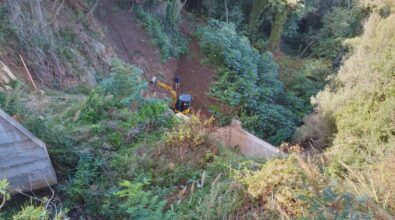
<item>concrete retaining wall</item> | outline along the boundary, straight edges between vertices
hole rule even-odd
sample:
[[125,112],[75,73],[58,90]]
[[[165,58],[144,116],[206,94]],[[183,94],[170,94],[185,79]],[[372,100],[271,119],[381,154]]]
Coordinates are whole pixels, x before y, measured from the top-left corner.
[[11,189],[15,192],[19,190],[28,191],[47,187],[51,185],[57,184],[57,178],[49,157],[45,144],[28,131],[21,125],[11,117],[1,110],[0,111],[0,180],[5,178],[9,181]]
[[233,121],[232,124],[227,127],[222,128],[217,131],[215,135],[224,145],[232,147],[238,147],[243,154],[247,156],[254,157],[258,157],[268,159],[275,157],[284,156],[284,154],[279,150],[272,145],[260,139],[243,129],[240,121]]

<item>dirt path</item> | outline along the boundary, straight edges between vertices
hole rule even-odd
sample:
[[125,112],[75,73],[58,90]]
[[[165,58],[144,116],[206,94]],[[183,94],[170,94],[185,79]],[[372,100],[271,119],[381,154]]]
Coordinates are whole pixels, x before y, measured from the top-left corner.
[[210,106],[216,104],[216,101],[208,96],[209,87],[215,73],[212,68],[208,66],[201,63],[201,55],[200,48],[196,39],[192,36],[191,32],[188,28],[186,23],[184,23],[181,28],[181,32],[190,39],[188,54],[183,55],[179,60],[177,69],[176,74],[180,76],[181,80],[180,86],[180,90],[183,92],[188,93],[193,95],[193,103],[192,105],[195,110],[201,110],[202,113],[206,115],[210,115],[209,110]]
[[[96,13],[99,21],[106,27],[105,32],[108,44],[113,47],[118,56],[124,61],[135,65],[143,70],[145,78],[149,80],[154,76],[158,76],[168,83],[173,85],[173,80],[176,74],[181,77],[181,85],[179,93],[189,93],[193,96],[192,106],[195,111],[201,110],[206,116],[210,115],[209,110],[210,105],[215,104],[215,101],[206,95],[209,90],[209,86],[213,79],[214,71],[207,66],[200,63],[201,57],[199,45],[192,35],[187,23],[183,23],[181,30],[190,42],[189,47],[188,54],[184,55],[177,60],[173,59],[166,62],[162,61],[159,49],[152,45],[150,41],[150,37],[146,35],[142,27],[138,26],[138,22],[133,13],[126,10],[119,9],[116,4],[115,0],[107,0],[100,4]],[[167,94],[165,92],[151,87],[150,90],[162,97]]]

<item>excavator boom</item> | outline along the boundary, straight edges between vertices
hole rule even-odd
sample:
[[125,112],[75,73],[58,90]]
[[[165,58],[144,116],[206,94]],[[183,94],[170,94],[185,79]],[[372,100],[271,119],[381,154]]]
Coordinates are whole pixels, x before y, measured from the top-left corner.
[[174,91],[172,87],[167,84],[160,81],[159,82],[158,80],[157,85],[160,87],[166,90],[171,94],[172,98],[172,104],[174,107],[177,101],[177,95],[176,91]]
[[155,78],[154,76],[151,81],[153,83],[157,85],[170,93],[172,97],[172,107],[176,113],[180,113],[187,114],[190,112],[190,104],[192,100],[192,97],[188,94],[182,94],[179,98],[176,91],[169,85],[161,81],[157,80],[156,76]]

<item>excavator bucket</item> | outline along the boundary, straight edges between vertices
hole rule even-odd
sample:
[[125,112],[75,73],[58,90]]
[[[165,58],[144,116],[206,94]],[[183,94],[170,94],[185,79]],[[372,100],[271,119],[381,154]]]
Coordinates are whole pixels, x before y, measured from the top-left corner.
[[157,80],[157,77],[155,76],[153,76],[150,82],[151,83],[156,84]]

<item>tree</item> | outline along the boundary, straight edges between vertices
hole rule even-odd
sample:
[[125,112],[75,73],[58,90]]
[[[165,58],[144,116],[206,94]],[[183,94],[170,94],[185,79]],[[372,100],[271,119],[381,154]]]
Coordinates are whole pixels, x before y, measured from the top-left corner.
[[166,11],[166,25],[169,30],[174,31],[177,29],[180,21],[180,15],[181,11],[185,4],[186,4],[187,0],[170,0],[168,3]]
[[243,122],[244,127],[261,137],[274,144],[279,144],[283,141],[291,137],[298,121],[297,117],[292,108],[296,99],[292,99],[291,95],[286,92],[283,84],[278,78],[279,67],[269,52],[261,53],[250,45],[250,41],[244,36],[238,35],[234,24],[215,21],[210,21],[208,26],[202,30],[201,43],[202,50],[209,55],[211,61],[216,62],[221,66],[221,70],[218,74],[218,78],[212,87],[212,94],[232,106],[239,111],[238,115]]
[[[295,10],[299,5],[299,0],[257,0],[253,6],[250,16],[249,21],[249,25],[250,33],[253,39],[255,38],[258,31],[260,27],[265,20],[268,20],[271,25],[271,29],[270,34],[267,45],[267,49],[272,51],[278,49],[281,38],[283,32],[284,26],[291,11]],[[267,14],[264,18],[264,14]]]
[[268,42],[268,49],[271,51],[277,50],[280,42],[282,33],[283,31],[283,27],[287,19],[288,13],[288,6],[285,6],[285,7],[281,9],[281,11],[276,14],[275,19],[272,25],[270,36]]
[[254,39],[254,37],[263,21],[263,19],[260,19],[263,13],[268,7],[269,5],[268,0],[256,0],[254,4],[251,11],[249,18],[249,30],[252,38]]

